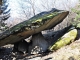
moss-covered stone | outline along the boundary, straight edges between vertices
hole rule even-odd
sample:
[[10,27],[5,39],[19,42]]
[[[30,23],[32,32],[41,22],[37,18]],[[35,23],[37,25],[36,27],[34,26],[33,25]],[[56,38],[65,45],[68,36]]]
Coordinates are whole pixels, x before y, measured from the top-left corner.
[[53,10],[46,12],[38,14],[35,16],[31,18],[30,19],[20,23],[14,26],[8,30],[4,32],[1,34],[0,35],[0,46],[7,44],[14,43],[24,39],[32,35],[40,32],[44,30],[50,29],[57,25],[58,23],[62,22],[65,17],[69,14],[69,11],[66,11],[54,9]]
[[60,38],[58,40],[56,43],[49,47],[49,50],[52,50],[50,51],[55,50],[61,48],[61,47],[66,45],[75,40],[75,39],[77,35],[77,29],[74,29],[70,31],[65,34]]

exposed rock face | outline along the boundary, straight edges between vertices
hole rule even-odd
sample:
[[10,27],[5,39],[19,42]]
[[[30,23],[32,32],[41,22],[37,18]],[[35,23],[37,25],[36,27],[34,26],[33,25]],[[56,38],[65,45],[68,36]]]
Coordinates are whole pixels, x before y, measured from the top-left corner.
[[41,53],[46,51],[49,45],[47,41],[45,39],[41,33],[42,32],[32,35],[32,45],[29,46],[29,53],[32,54],[36,54]]

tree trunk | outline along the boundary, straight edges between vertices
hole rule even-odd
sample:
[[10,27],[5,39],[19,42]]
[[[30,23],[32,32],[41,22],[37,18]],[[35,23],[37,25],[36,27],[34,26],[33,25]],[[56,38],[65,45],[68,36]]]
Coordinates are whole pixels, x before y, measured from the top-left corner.
[[2,12],[1,8],[2,2],[2,0],[0,0],[0,15]]
[[2,0],[0,0],[0,5],[2,5]]

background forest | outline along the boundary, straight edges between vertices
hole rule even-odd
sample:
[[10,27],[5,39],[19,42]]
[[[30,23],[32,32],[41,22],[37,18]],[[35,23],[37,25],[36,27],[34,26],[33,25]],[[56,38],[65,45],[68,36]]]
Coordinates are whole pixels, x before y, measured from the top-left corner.
[[[63,1],[55,0],[35,0],[37,1],[33,0],[16,0],[18,1],[14,0],[3,0],[3,4],[4,3],[1,8],[3,11],[4,12],[0,15],[3,16],[3,19],[6,15],[5,21],[4,19],[4,22],[2,18],[1,21],[2,24],[0,24],[4,27],[0,27],[1,31],[2,29],[5,30],[4,28],[5,28],[9,27],[9,28],[25,20],[27,20],[33,16],[39,13],[44,11],[48,11],[52,9],[53,8],[55,8],[61,10],[67,10],[71,12],[72,10],[75,10],[73,12],[77,13],[75,11],[76,11],[74,7],[79,3],[79,0],[61,0]],[[70,17],[69,15],[64,22],[65,22],[64,27],[63,25],[62,27],[63,23],[62,24],[57,26],[54,30],[61,29],[68,25],[69,23],[68,17]],[[70,16],[74,17],[72,15]],[[73,13],[69,13],[71,14]],[[4,26],[5,24],[5,27]]]

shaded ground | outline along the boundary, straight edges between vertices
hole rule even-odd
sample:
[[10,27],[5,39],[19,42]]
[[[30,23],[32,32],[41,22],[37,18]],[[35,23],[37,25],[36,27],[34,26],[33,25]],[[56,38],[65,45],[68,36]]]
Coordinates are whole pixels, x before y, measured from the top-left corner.
[[11,59],[12,60],[13,57],[11,56],[12,50],[13,45],[7,45],[2,47],[1,46],[0,53],[0,60],[3,59],[1,60],[6,60]]
[[80,30],[78,30],[78,35],[76,41],[74,42],[69,45],[63,47],[57,50],[58,51],[44,53],[43,54],[33,55],[24,54],[24,55],[21,53],[17,52],[13,53],[12,49],[13,51],[13,45],[9,44],[10,45],[6,45],[0,48],[0,60],[80,60]]

